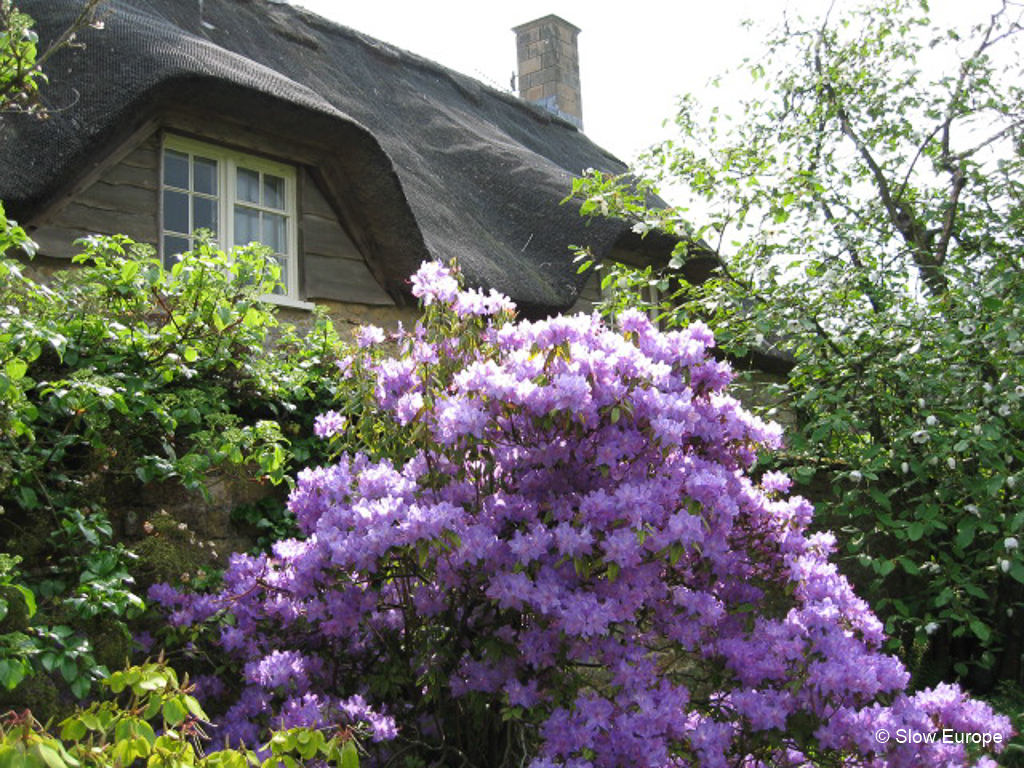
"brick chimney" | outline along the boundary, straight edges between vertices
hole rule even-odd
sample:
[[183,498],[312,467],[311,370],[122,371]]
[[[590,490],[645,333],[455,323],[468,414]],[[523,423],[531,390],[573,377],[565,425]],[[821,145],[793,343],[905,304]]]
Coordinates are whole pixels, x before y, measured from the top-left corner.
[[519,94],[522,99],[539,105],[583,130],[577,37],[580,31],[577,27],[555,15],[548,15],[514,28],[517,40]]

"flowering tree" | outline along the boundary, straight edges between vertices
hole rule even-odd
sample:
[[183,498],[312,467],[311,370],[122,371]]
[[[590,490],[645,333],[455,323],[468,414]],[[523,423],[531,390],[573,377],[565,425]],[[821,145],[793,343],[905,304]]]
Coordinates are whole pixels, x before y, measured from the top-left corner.
[[[667,183],[701,209],[701,228],[684,227],[685,209],[650,210],[611,179],[594,180],[579,191],[589,209],[636,216],[638,229],[659,227],[702,237],[727,267],[705,286],[684,288],[666,311],[680,325],[700,316],[713,326],[722,348],[737,356],[769,349],[794,361],[786,395],[800,418],[778,466],[826,491],[816,500],[819,515],[842,534],[842,568],[862,589],[921,682],[961,679],[977,692],[990,692],[996,683],[1024,684],[1020,614],[1024,607],[1024,566],[1017,543],[1024,525],[1020,493],[1024,483],[1024,341],[1020,316],[1024,293],[1022,206],[1024,199],[1024,93],[1018,48],[1024,26],[1019,3],[995,1],[974,27],[935,28],[921,0],[879,0],[818,19],[791,18],[767,36],[767,50],[748,59],[740,71],[760,86],[732,121],[686,97],[677,116],[678,138],[652,150],[640,172]],[[678,286],[669,272],[646,278]]]
[[[574,766],[877,765],[966,764],[982,756],[974,746],[878,739],[879,729],[930,734],[942,728],[1006,740],[1010,724],[950,685],[908,696],[905,668],[880,650],[885,637],[878,621],[827,559],[834,542],[828,534],[805,535],[813,511],[805,499],[786,496],[788,478],[771,472],[756,482],[747,474],[759,449],[778,446],[781,430],[748,414],[725,390],[730,367],[708,355],[714,339],[704,325],[662,334],[638,310],[622,314],[619,330],[610,330],[594,315],[515,323],[505,297],[460,290],[455,273],[427,263],[412,280],[426,308],[423,323],[390,339],[374,328],[360,335],[361,352],[343,363],[343,376],[377,402],[378,417],[403,434],[412,458],[400,462],[344,453],[335,465],[301,472],[290,505],[306,538],[279,542],[272,557],[235,555],[220,595],[184,595],[166,586],[153,589],[179,627],[206,621],[220,628],[218,643],[242,665],[244,686],[223,718],[225,734],[254,743],[261,727],[367,722],[372,765]],[[316,427],[329,440],[368,416],[365,404],[349,413],[327,412]]]

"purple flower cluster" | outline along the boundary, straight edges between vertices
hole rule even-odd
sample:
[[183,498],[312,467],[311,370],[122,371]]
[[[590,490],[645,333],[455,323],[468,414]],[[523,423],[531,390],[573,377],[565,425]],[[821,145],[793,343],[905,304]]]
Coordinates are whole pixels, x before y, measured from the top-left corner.
[[314,433],[321,438],[328,439],[343,432],[346,425],[346,419],[335,411],[328,411],[317,416],[314,423]]
[[[464,756],[487,736],[517,729],[537,768],[555,766],[803,765],[825,755],[830,765],[967,765],[964,745],[882,743],[873,737],[878,728],[1000,733],[1008,739],[1010,723],[951,687],[907,696],[907,671],[882,651],[883,627],[830,561],[832,536],[806,534],[812,507],[801,497],[785,498],[789,478],[770,472],[758,484],[748,474],[759,451],[780,445],[781,429],[749,414],[726,392],[730,366],[709,356],[713,335],[702,325],[663,334],[640,312],[623,313],[616,331],[589,315],[512,323],[507,301],[459,290],[455,273],[431,263],[413,277],[414,292],[435,309],[427,323],[399,337],[386,356],[366,333],[366,347],[348,363],[347,376],[373,381],[382,417],[392,419],[419,450],[405,465],[345,455],[335,465],[302,472],[289,502],[306,539],[278,544],[273,558],[235,556],[217,601],[161,591],[179,623],[206,618],[212,605],[229,606],[232,622],[220,637],[223,648],[243,662],[248,687],[228,715],[244,730],[269,715],[291,724],[318,724],[340,715],[370,724],[381,761],[393,750],[426,744],[434,761],[449,748]],[[330,412],[318,424],[318,432],[331,435],[342,416]]]

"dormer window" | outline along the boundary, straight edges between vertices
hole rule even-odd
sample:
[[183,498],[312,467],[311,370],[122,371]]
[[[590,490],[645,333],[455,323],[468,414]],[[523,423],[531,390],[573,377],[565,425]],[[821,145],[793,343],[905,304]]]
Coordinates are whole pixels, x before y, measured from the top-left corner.
[[161,193],[161,255],[164,265],[170,268],[177,256],[193,247],[195,230],[210,229],[220,247],[227,248],[258,242],[270,248],[282,269],[283,290],[278,291],[285,301],[298,301],[297,227],[296,222],[296,170],[292,166],[177,136],[165,136],[162,150]]

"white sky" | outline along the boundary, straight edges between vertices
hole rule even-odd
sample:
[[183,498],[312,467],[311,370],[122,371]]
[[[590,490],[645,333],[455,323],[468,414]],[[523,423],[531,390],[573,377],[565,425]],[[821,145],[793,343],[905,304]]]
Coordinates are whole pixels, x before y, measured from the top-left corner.
[[594,0],[511,0],[507,2],[480,0],[393,1],[292,0],[297,5],[507,91],[512,72],[516,70],[515,36],[511,28],[554,12],[582,30],[579,37],[583,116],[586,133],[592,140],[627,162],[662,136],[661,123],[672,115],[676,95],[684,91],[702,91],[708,79],[738,61],[755,37],[739,29],[740,18],[763,15],[764,9],[781,8],[786,3],[773,0],[682,0],[675,2],[639,2],[635,5]]
[[[684,92],[707,93],[709,79],[738,64],[747,55],[756,55],[765,30],[781,21],[784,10],[814,16],[827,10],[830,0],[637,0],[633,2],[584,0],[418,0],[291,0],[316,13],[507,91],[516,63],[514,27],[553,12],[581,29],[579,38],[583,116],[586,133],[593,141],[627,162],[660,139],[672,135],[661,124],[673,114],[676,96]],[[984,17],[977,14],[994,0],[932,0],[933,19],[945,21],[953,10],[972,11],[971,20],[981,21]],[[743,18],[766,22],[748,31],[740,27]]]

